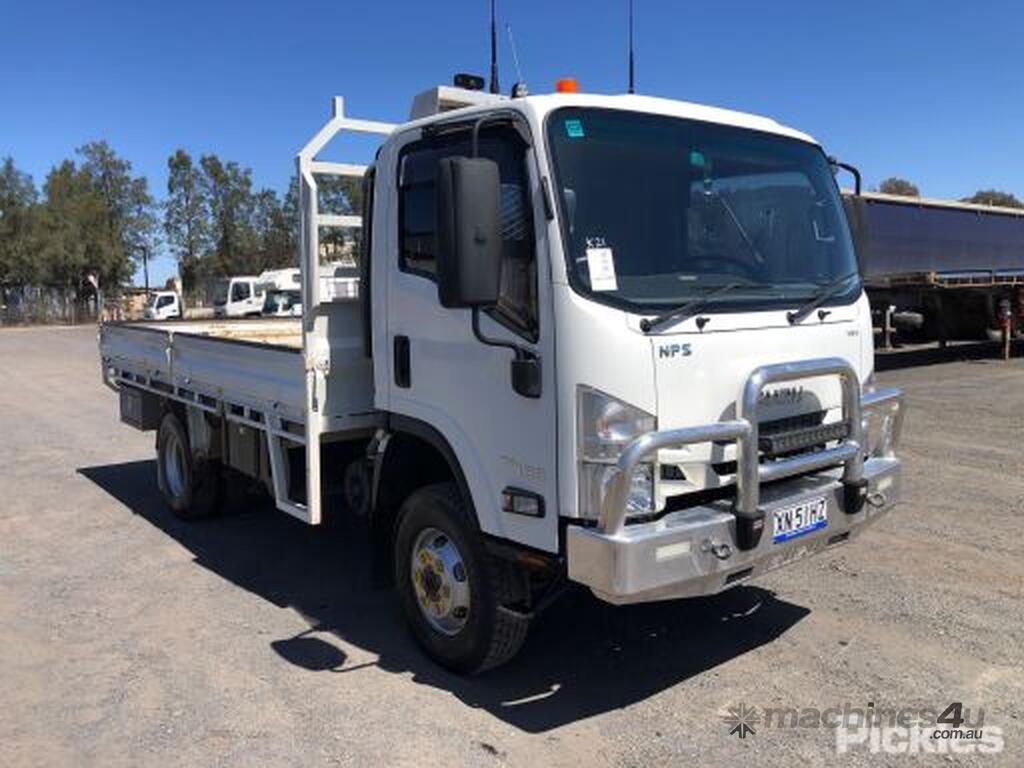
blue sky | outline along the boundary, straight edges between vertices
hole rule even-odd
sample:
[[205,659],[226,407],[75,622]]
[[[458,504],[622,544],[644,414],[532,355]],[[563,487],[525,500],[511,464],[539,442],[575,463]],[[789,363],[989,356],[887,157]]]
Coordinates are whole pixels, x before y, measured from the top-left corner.
[[[413,94],[463,71],[487,72],[487,0],[279,2],[212,0],[72,2],[0,0],[0,157],[10,155],[41,184],[49,168],[87,141],[105,138],[145,176],[158,197],[165,193],[167,156],[179,146],[197,156],[211,151],[252,168],[256,185],[285,189],[296,151],[327,117],[331,95],[342,94],[352,115],[397,122],[406,116]],[[930,197],[961,197],[983,187],[1003,188],[1024,197],[1024,90],[1020,76],[1024,3],[899,0],[846,2],[636,0],[638,91],[766,114],[812,134],[831,152],[861,167],[869,187],[891,174],[910,178]],[[525,77],[533,92],[549,91],[557,77],[575,75],[584,91],[612,93],[625,91],[626,0],[499,0],[502,85],[506,90],[515,78],[503,24],[511,22]],[[364,143],[348,148],[351,159],[366,159],[373,147]],[[165,256],[154,267],[157,280],[174,270]]]

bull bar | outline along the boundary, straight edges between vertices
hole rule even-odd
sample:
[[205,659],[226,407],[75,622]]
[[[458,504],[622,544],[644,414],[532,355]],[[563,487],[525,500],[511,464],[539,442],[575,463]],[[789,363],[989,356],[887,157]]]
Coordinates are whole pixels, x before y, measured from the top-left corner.
[[[629,442],[620,455],[605,494],[595,527],[571,526],[567,529],[568,575],[610,602],[629,602],[715,592],[737,581],[736,572],[746,578],[848,538],[893,503],[898,493],[900,463],[892,451],[899,438],[903,419],[902,392],[894,388],[863,393],[855,370],[848,362],[837,357],[761,366],[749,375],[738,398],[735,420],[644,434]],[[626,525],[628,487],[637,465],[660,450],[705,442],[736,443],[736,499],[730,508],[722,502],[671,512],[655,522]],[[758,409],[763,388],[771,383],[837,375],[842,386],[842,418],[847,426],[847,436],[832,447],[762,463],[759,448]],[[826,496],[830,509],[846,513],[832,516],[824,533],[780,545],[761,540],[767,513],[807,499]],[[876,455],[865,460],[865,413],[885,409],[891,411],[890,438]],[[785,478],[796,478],[784,488],[762,487]]]

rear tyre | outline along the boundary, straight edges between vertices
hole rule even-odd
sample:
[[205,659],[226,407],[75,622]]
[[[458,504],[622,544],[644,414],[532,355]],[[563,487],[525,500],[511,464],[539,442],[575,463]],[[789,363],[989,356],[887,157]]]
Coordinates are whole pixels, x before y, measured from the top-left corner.
[[396,580],[406,618],[418,643],[431,658],[444,667],[460,673],[478,673],[506,662],[519,651],[527,634],[529,618],[506,607],[521,598],[517,575],[511,565],[488,555],[478,533],[471,524],[471,513],[454,483],[443,483],[425,487],[413,493],[402,506],[395,544]]
[[157,475],[158,487],[171,510],[181,519],[192,520],[210,516],[219,509],[223,485],[218,466],[214,462],[194,460],[187,433],[178,416],[171,411],[163,415],[157,434]]

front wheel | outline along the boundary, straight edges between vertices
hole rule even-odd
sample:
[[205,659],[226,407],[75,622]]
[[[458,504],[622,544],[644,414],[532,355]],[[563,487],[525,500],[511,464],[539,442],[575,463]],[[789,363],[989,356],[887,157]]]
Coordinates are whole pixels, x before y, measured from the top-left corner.
[[457,672],[476,673],[500,665],[514,656],[524,643],[530,619],[506,607],[519,599],[521,590],[512,566],[487,554],[479,535],[470,524],[470,513],[457,487],[449,482],[425,487],[413,493],[402,506],[395,544],[396,580],[406,618],[418,642],[428,655],[443,666]]

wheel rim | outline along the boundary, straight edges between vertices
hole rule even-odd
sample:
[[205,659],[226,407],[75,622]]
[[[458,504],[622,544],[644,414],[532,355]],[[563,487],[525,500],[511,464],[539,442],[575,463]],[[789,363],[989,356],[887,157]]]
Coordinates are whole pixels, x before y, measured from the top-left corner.
[[184,447],[178,437],[174,432],[169,431],[166,435],[164,445],[164,467],[165,479],[168,490],[175,499],[179,499],[183,497],[185,489],[185,462]]
[[441,530],[431,527],[420,532],[416,538],[411,552],[411,580],[420,611],[434,629],[446,635],[454,635],[463,629],[469,617],[470,601],[470,591],[467,572],[460,553],[451,538]]

